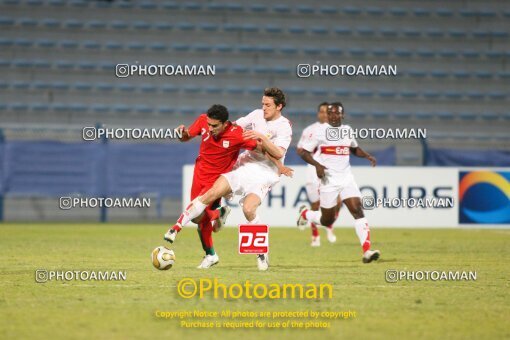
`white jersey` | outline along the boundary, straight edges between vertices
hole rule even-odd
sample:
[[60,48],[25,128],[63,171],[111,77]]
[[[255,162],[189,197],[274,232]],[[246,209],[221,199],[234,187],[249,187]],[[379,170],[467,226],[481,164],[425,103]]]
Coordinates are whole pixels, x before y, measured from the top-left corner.
[[[290,144],[292,135],[292,130],[290,121],[286,118],[282,116],[275,120],[269,121],[265,120],[263,111],[262,109],[258,109],[237,120],[236,124],[247,130],[253,130],[261,133],[267,136],[274,145],[282,148],[285,150],[284,155],[280,160],[283,165],[284,162],[285,154]],[[274,163],[268,159],[261,153],[256,151],[246,150],[239,157],[236,164],[236,168],[247,163],[256,163],[264,168],[272,171],[276,174],[278,174],[278,169]]]
[[347,125],[342,125],[339,127],[333,127],[327,123],[323,123],[315,131],[314,138],[310,139],[303,143],[303,148],[311,153],[318,147],[318,154],[315,159],[321,164],[327,168],[326,173],[327,176],[338,174],[349,174],[351,173],[349,160],[351,147],[358,147],[358,144],[354,137],[353,131],[351,127]]
[[[303,148],[303,144],[308,141],[314,138],[315,131],[316,131],[319,126],[321,126],[321,123],[317,122],[314,123],[306,127],[303,131],[300,139],[297,145],[297,148]],[[317,160],[316,156],[319,156],[319,151],[317,147],[314,153],[312,150],[313,154],[313,159]]]

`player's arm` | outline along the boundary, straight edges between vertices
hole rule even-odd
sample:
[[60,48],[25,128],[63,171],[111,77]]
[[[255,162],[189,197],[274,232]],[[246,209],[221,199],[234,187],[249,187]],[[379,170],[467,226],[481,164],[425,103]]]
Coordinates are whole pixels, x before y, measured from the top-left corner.
[[372,167],[375,167],[377,162],[376,163],[376,158],[369,154],[368,152],[364,151],[361,147],[357,146],[358,147],[352,147],[350,148],[350,152],[354,155],[361,158],[365,158],[370,161]]
[[181,134],[181,138],[180,136],[179,141],[184,142],[191,140],[193,137],[189,134],[189,130],[187,129],[185,125],[179,125],[177,129]]
[[277,166],[280,175],[282,175],[282,174],[288,177],[293,177],[293,174],[294,170],[282,164],[282,163],[280,160],[273,157],[270,154],[266,153],[265,152],[265,156]]
[[185,142],[190,140],[199,135],[202,133],[202,128],[204,125],[206,121],[205,114],[201,114],[187,129],[185,125],[179,125],[177,129],[182,131],[182,137],[178,139],[182,142]]
[[325,171],[326,167],[321,164],[314,159],[312,153],[306,149],[304,148],[303,147],[303,151],[300,155],[303,160],[309,164],[313,165],[316,169],[317,176],[322,179],[325,175]]

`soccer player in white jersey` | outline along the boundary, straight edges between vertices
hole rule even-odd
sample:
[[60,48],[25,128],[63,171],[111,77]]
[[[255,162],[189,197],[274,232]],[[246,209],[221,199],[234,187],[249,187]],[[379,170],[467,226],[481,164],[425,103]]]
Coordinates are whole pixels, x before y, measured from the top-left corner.
[[[318,211],[320,206],[319,199],[319,188],[320,180],[317,176],[314,165],[308,164],[306,171],[306,184],[305,186],[308,199],[310,203],[310,209],[314,211]],[[322,124],[327,122],[327,112],[328,102],[323,102],[318,106],[317,117],[318,121],[306,127],[303,131],[300,139],[297,145],[297,153],[301,156],[303,152],[307,152],[303,148],[303,144],[307,141],[314,138],[315,130]],[[320,236],[318,228],[316,224],[310,221],[310,225],[312,233],[311,247],[320,247]],[[336,237],[333,232],[333,224],[326,226],[326,228],[328,241],[332,243],[336,242]],[[338,215],[341,204],[341,202],[338,198],[338,204],[336,207],[335,221]],[[313,153],[313,157],[317,160],[316,156],[319,156],[320,151],[317,147]],[[304,230],[305,225],[297,226]]]
[[[247,150],[239,156],[233,171],[221,175],[206,193],[194,199],[181,215],[176,223],[164,236],[165,240],[173,242],[181,228],[194,218],[200,215],[210,203],[231,193],[244,196],[241,201],[244,214],[248,224],[260,224],[261,222],[257,214],[257,209],[269,191],[279,180],[280,173],[276,164],[263,153]],[[256,139],[261,143],[262,149],[275,159],[283,164],[286,151],[291,143],[292,130],[290,121],[282,116],[281,112],[286,104],[285,94],[278,88],[266,88],[262,100],[262,109],[255,110],[246,116],[237,120],[236,124],[246,130],[243,135],[247,139]],[[267,270],[269,265],[267,254],[258,254],[257,261],[259,270]]]
[[[321,211],[313,211],[301,206],[298,224],[305,224],[309,221],[323,225],[328,225],[334,222],[336,203],[339,194],[355,220],[355,229],[363,250],[362,262],[367,263],[379,259],[380,251],[370,249],[370,232],[367,220],[364,215],[360,198],[361,194],[352,174],[350,167],[349,157],[350,153],[369,160],[372,166],[376,166],[376,159],[359,147],[357,142],[354,138],[352,128],[347,125],[342,125],[342,119],[344,112],[343,106],[339,101],[328,105],[328,123],[322,124],[316,131],[315,138],[304,143],[302,148],[306,151],[302,157],[306,162],[315,166],[317,175],[321,179],[320,188],[320,201]],[[317,146],[320,151],[316,161],[313,157],[312,152]]]

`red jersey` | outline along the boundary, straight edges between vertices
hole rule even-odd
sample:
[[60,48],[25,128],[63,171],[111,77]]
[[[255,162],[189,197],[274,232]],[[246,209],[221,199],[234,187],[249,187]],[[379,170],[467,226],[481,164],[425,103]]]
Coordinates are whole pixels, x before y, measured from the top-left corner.
[[190,137],[201,135],[202,139],[198,156],[195,163],[194,177],[200,181],[206,183],[213,183],[220,175],[231,171],[236,161],[241,149],[252,150],[256,148],[257,144],[256,140],[244,140],[242,135],[244,130],[239,126],[233,125],[229,122],[223,133],[215,138],[209,131],[206,114],[201,114],[188,129]]

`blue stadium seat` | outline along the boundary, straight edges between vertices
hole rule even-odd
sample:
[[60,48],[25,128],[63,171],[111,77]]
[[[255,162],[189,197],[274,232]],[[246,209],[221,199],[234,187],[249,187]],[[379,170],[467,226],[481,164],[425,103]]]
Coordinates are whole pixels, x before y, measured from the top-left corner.
[[365,10],[367,14],[375,16],[383,16],[384,14],[384,10],[382,8],[378,7],[367,7]]
[[258,13],[267,12],[268,8],[266,5],[260,4],[251,4],[250,7],[250,11]]
[[70,106],[67,104],[61,103],[57,103],[53,105],[52,106],[53,110],[57,112],[66,112],[70,110]]
[[101,62],[98,64],[96,64],[98,68],[99,68],[106,71],[111,71],[115,69],[116,65],[110,62]]
[[436,15],[443,17],[451,17],[455,14],[454,13],[451,9],[445,8],[439,8],[435,10]]
[[256,46],[243,44],[238,46],[238,51],[241,52],[248,53],[252,53],[257,51]]
[[271,33],[281,33],[283,31],[282,27],[273,24],[269,24],[264,27],[264,28],[266,32]]
[[322,50],[321,48],[315,47],[304,47],[303,50],[304,53],[310,55],[317,55],[321,54]]
[[64,26],[65,28],[74,29],[79,29],[84,27],[84,23],[78,20],[74,19],[69,19],[64,22]]
[[408,119],[412,117],[412,114],[409,112],[394,112],[393,115],[398,119]]
[[170,10],[175,10],[179,9],[179,4],[177,2],[171,1],[165,1],[162,5],[163,9]]
[[46,39],[40,39],[35,41],[38,47],[48,48],[52,48],[56,46],[56,42],[52,40]]
[[352,34],[352,30],[348,27],[344,26],[337,26],[334,28],[334,32],[337,34],[344,35],[348,35]]
[[464,17],[476,17],[478,14],[476,10],[468,9],[464,8],[459,10],[459,14]]
[[348,15],[359,15],[363,12],[362,11],[360,8],[352,6],[344,6],[342,9],[343,12]]
[[198,52],[210,52],[212,50],[212,46],[207,44],[201,43],[200,44],[196,44],[192,45],[192,49]]
[[421,8],[413,8],[412,11],[415,16],[420,17],[430,16],[431,15],[431,11],[429,9]]
[[12,83],[12,87],[15,89],[21,90],[25,90],[29,89],[30,85],[30,83],[29,82],[21,81],[16,81]]
[[0,81],[0,89],[7,89],[9,87],[9,83],[2,81]]
[[154,85],[149,83],[144,83],[140,85],[140,91],[146,93],[153,93],[157,92],[158,88]]
[[170,93],[176,92],[178,91],[178,87],[172,84],[165,84],[162,86],[162,90],[165,92]]
[[380,90],[378,94],[380,97],[387,98],[392,98],[396,96],[396,92],[392,90]]
[[18,18],[18,23],[20,26],[33,28],[34,27],[38,25],[38,24],[37,20],[30,18],[20,18],[19,20]]
[[274,53],[275,51],[274,47],[270,45],[259,45],[257,49],[258,52],[265,53]]
[[51,84],[47,82],[43,82],[37,81],[38,82],[34,82],[33,87],[40,90],[47,90],[51,88]]
[[451,120],[455,118],[455,116],[452,112],[444,111],[440,111],[435,113],[435,116],[441,120]]
[[230,94],[242,94],[244,92],[244,88],[237,86],[227,86],[226,91]]
[[208,86],[205,88],[205,92],[211,94],[218,94],[222,92],[222,88],[214,85],[215,86]]
[[436,38],[440,38],[444,36],[444,32],[441,30],[437,28],[430,28],[426,30],[425,34],[429,37]]
[[85,26],[92,29],[102,29],[106,28],[107,25],[106,22],[97,20],[92,20],[85,23]]
[[376,48],[372,50],[372,54],[377,57],[385,57],[389,56],[390,53],[389,50],[388,50],[384,48]]
[[383,111],[373,111],[370,114],[373,118],[378,119],[389,119],[390,117],[390,113]]
[[463,30],[455,29],[451,29],[449,30],[448,31],[448,35],[453,38],[464,38],[467,36],[467,32]]
[[440,78],[440,79],[448,77],[448,72],[441,70],[434,70],[430,72],[430,75],[435,78]]
[[70,49],[74,49],[78,48],[79,45],[77,41],[71,40],[61,40],[59,43],[59,44],[61,48]]
[[338,9],[334,7],[330,6],[321,6],[319,9],[320,12],[324,14],[336,14],[338,13]]
[[480,115],[480,117],[484,120],[491,121],[496,120],[500,117],[497,113],[493,112],[482,112]]
[[148,10],[152,10],[157,8],[157,5],[155,3],[151,2],[144,1],[144,2],[139,3],[138,6],[139,8]]
[[88,107],[86,105],[79,103],[73,103],[69,105],[69,109],[74,112],[84,112],[88,111]]
[[266,74],[271,73],[271,68],[266,66],[260,65],[256,66],[255,65],[252,69],[253,72],[257,74]]
[[242,30],[242,25],[238,24],[231,23],[227,23],[223,25],[223,30],[226,32],[241,32]]
[[145,21],[136,21],[132,23],[132,27],[137,30],[147,30],[151,28],[151,24]]
[[233,46],[225,44],[217,44],[216,46],[216,50],[219,52],[229,52],[233,51]]
[[183,9],[188,10],[198,10],[202,9],[202,5],[198,3],[192,2],[185,2],[182,6]]
[[462,70],[458,70],[453,72],[453,76],[456,78],[463,79],[469,78],[470,77],[470,73],[467,71]]
[[167,49],[167,46],[165,44],[158,42],[153,42],[155,43],[151,43],[149,47],[150,47],[151,50],[159,51],[163,51]]
[[480,100],[484,98],[484,93],[477,91],[471,91],[467,93],[467,96],[471,99]]
[[9,47],[13,45],[14,44],[14,40],[10,38],[0,38],[0,47]]
[[101,82],[93,85],[96,91],[101,92],[106,92],[113,91],[114,87],[112,84],[108,83]]
[[27,104],[23,103],[13,103],[9,105],[10,109],[14,111],[27,111],[29,110],[29,106]]
[[404,90],[400,92],[400,95],[401,97],[409,99],[410,98],[415,98],[419,95],[418,94],[416,91],[410,90]]
[[404,8],[398,7],[394,7],[389,9],[389,12],[391,15],[400,17],[408,15],[407,14],[407,10]]
[[78,68],[82,70],[94,70],[96,68],[96,64],[92,62],[87,61],[83,61],[78,63]]
[[124,30],[122,29],[127,29],[129,26],[129,24],[124,21],[116,20],[115,20],[110,23],[110,27],[113,29]]
[[278,13],[285,14],[292,12],[290,6],[283,4],[278,4],[273,6],[273,11]]
[[298,12],[304,14],[313,14],[315,11],[316,10],[312,7],[307,5],[298,5],[297,8]]
[[327,96],[328,94],[328,89],[324,88],[322,88],[316,87],[318,88],[311,88],[310,91],[313,95],[318,96]]
[[58,7],[65,6],[66,2],[65,0],[50,0],[49,3],[52,6]]
[[261,88],[256,86],[250,86],[252,87],[248,87],[247,90],[248,93],[254,95],[259,95],[261,91]]
[[292,26],[288,28],[289,33],[294,34],[304,34],[306,33],[306,29],[300,26]]
[[435,52],[433,50],[426,48],[419,48],[416,52],[418,55],[419,56],[423,58],[431,58],[435,56]]
[[398,48],[394,50],[394,54],[398,57],[411,57],[413,52],[408,49],[402,48]]
[[390,37],[394,37],[398,35],[398,33],[396,29],[395,28],[387,27],[383,27],[379,29],[379,33],[383,36]]
[[340,48],[336,47],[327,47],[326,49],[326,53],[330,55],[335,55],[333,56],[341,55],[343,52]]
[[139,104],[140,105],[135,105],[135,110],[137,113],[150,114],[153,112],[153,108],[147,105]]
[[232,3],[228,3],[225,5],[227,10],[231,11],[240,12],[244,11],[245,9],[243,5],[233,2]]
[[[302,88],[295,87],[291,87],[286,90],[289,94],[298,96],[302,96],[306,94],[306,90]],[[260,93],[260,88],[259,91]]]
[[114,41],[109,41],[105,43],[105,48],[109,50],[119,50],[123,48],[123,45],[121,43]]
[[373,28],[369,27],[360,27],[357,29],[357,33],[360,35],[365,36],[371,36],[375,34],[375,32]]
[[33,63],[34,63],[34,67],[38,68],[39,69],[48,69],[52,67],[51,63],[46,60],[39,59],[35,59]]
[[171,48],[177,51],[189,51],[190,49],[190,45],[185,44],[181,43],[175,43],[171,45]]
[[493,18],[497,16],[497,14],[494,10],[486,8],[485,9],[481,9],[478,11],[478,15],[481,17],[486,18]]
[[504,58],[506,54],[505,51],[488,51],[485,53],[487,57],[493,59],[497,59]]
[[158,113],[165,114],[172,114],[176,111],[171,107],[167,106],[161,106],[157,108]]
[[489,38],[491,35],[490,31],[486,30],[477,29],[479,30],[474,30],[472,31],[472,35],[476,38],[481,38],[481,39],[485,38]]
[[510,71],[502,71],[498,73],[498,76],[499,78],[507,80],[510,79]]
[[131,107],[127,105],[121,104],[117,104],[113,106],[113,110],[118,113],[129,113],[131,111]]
[[202,89],[198,86],[194,85],[186,85],[181,87],[184,92],[187,93],[196,94],[200,92],[201,90]]
[[444,93],[445,97],[451,100],[454,100],[461,99],[463,96],[464,95],[460,92],[452,90],[448,91],[447,91]]
[[0,17],[0,26],[13,26],[15,23],[16,22],[12,19],[7,17]]
[[139,50],[144,50],[146,46],[145,45],[143,42],[132,41],[127,44],[127,48],[130,50],[136,50],[141,51]]
[[370,90],[366,89],[361,89],[356,91],[356,95],[359,97],[372,97],[374,96],[374,92]]
[[118,86],[118,90],[122,92],[133,92],[137,89],[136,88],[134,85],[125,83],[123,83]]
[[173,27],[173,25],[167,22],[156,22],[154,25],[156,29],[161,30],[171,30]]
[[74,68],[74,64],[72,62],[65,60],[59,60],[55,62],[55,66],[59,69],[67,70],[72,69]]
[[491,37],[496,38],[507,38],[509,37],[509,33],[506,31],[502,31],[497,30],[497,31],[490,31]]
[[213,23],[203,23],[199,25],[199,28],[204,31],[213,32],[218,31],[219,27],[217,24]]
[[92,89],[92,85],[89,83],[79,82],[77,82],[72,85],[73,89],[81,91],[91,91]]
[[359,57],[365,56],[367,54],[367,50],[366,50],[362,48],[349,48],[349,52],[352,56]]
[[321,26],[312,26],[310,29],[311,33],[315,34],[322,35],[328,34],[329,31],[327,27]]
[[27,5],[31,6],[38,7],[42,5],[43,5],[43,1],[41,0],[27,0],[26,3]]
[[281,53],[288,54],[296,54],[298,53],[298,49],[296,47],[292,46],[284,46],[286,45],[280,47],[280,49]]
[[444,58],[456,58],[458,56],[456,51],[455,51],[451,49],[443,49],[439,51],[439,55]]
[[409,37],[420,37],[422,33],[421,31],[415,28],[404,28],[403,31],[404,36]]
[[465,49],[467,50],[463,50],[462,53],[463,57],[468,58],[478,58],[480,57],[480,53],[478,51],[471,49]]
[[435,99],[440,97],[441,95],[441,93],[437,91],[433,90],[428,90],[423,92],[423,96],[428,99]]
[[253,24],[243,24],[241,27],[242,31],[247,32],[254,33],[259,31],[259,27],[257,25]]
[[14,40],[14,44],[17,46],[24,47],[28,47],[32,46],[34,42],[31,40],[22,38],[18,38]]
[[179,108],[178,111],[179,112],[183,114],[194,114],[199,111],[204,111],[202,110],[198,110],[192,107],[186,106]]
[[475,72],[476,77],[482,79],[491,79],[493,75],[491,72],[487,71],[479,71]]
[[31,60],[19,59],[12,62],[12,66],[16,67],[17,68],[30,68],[34,66],[33,62]]
[[352,95],[353,93],[352,94],[351,90],[344,88],[335,88],[334,91],[335,95],[342,97],[348,97]]
[[507,97],[507,93],[499,91],[493,91],[488,93],[489,98],[493,100],[503,100]]
[[100,43],[96,41],[87,40],[82,43],[82,46],[87,49],[99,49],[101,48],[101,44]]
[[115,3],[118,8],[127,9],[132,9],[134,7],[132,3],[130,2],[123,1],[121,2],[115,2]]
[[46,112],[50,109],[50,105],[49,105],[45,103],[35,103],[31,105],[31,110],[37,112]]

